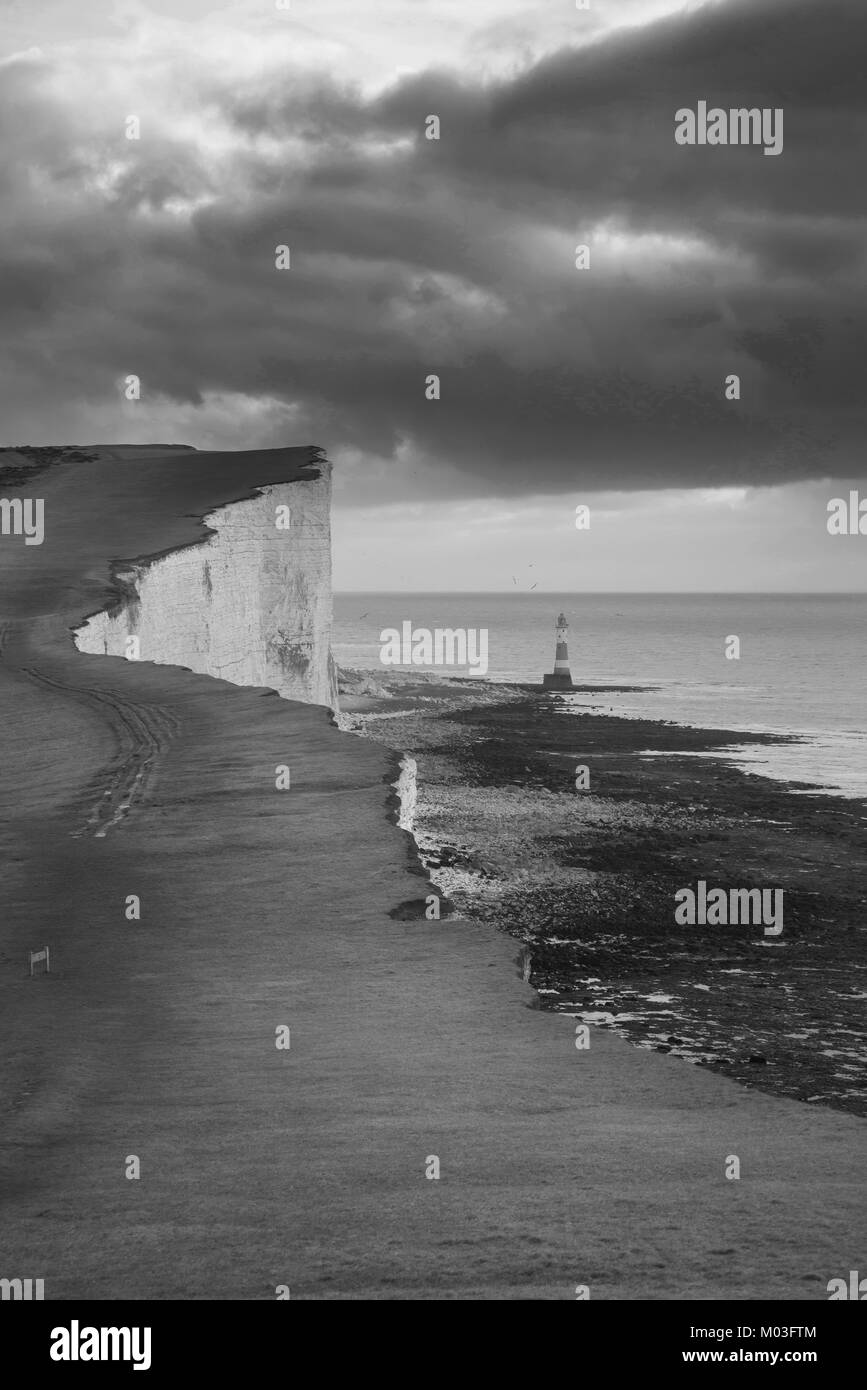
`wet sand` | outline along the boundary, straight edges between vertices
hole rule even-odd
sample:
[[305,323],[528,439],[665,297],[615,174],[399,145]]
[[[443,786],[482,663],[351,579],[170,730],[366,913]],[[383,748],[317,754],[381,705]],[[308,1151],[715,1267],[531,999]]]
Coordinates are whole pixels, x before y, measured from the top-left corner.
[[[2,732],[0,950],[4,1058],[0,1155],[4,1276],[44,1278],[46,1299],[274,1299],[276,1286],[290,1284],[293,1298],[568,1299],[585,1283],[592,1299],[826,1298],[826,1281],[859,1267],[864,1248],[862,1120],[738,1087],[725,1078],[596,1030],[589,1051],[575,1051],[571,1021],[541,1009],[514,962],[517,943],[491,925],[406,918],[430,889],[409,836],[394,824],[395,753],[339,731],[326,711],[173,668],[78,654],[69,628],[112,598],[111,560],[128,561],[197,539],[201,515],[263,484],[297,477],[308,451],[64,463],[41,475],[47,522],[45,546],[0,550],[0,725]],[[52,975],[28,979],[26,950],[50,943]],[[292,791],[275,791],[274,767],[291,763]],[[741,1181],[724,1180],[727,1155],[741,1156]],[[141,896],[141,922],[125,920],[127,895]],[[279,1026],[291,1027],[290,1051],[274,1048]],[[141,1179],[124,1177],[129,1155],[140,1157]],[[440,1158],[440,1180],[424,1177],[430,1155]]]

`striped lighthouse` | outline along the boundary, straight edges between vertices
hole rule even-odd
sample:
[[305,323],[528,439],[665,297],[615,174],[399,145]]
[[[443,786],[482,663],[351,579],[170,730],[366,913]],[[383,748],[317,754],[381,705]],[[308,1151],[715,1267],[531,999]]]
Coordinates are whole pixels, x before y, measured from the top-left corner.
[[568,625],[565,616],[562,612],[557,618],[556,629],[556,643],[554,671],[543,675],[543,688],[566,689],[573,689],[573,684],[569,664],[567,640],[568,634]]

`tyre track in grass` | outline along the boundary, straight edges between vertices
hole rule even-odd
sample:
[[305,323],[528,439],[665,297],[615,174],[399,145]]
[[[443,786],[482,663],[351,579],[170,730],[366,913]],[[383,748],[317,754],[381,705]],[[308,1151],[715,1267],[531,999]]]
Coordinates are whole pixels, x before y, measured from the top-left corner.
[[103,715],[110,727],[118,748],[117,758],[101,776],[84,790],[83,800],[89,804],[84,823],[70,834],[75,838],[90,835],[101,839],[127,815],[146,793],[160,756],[165,752],[171,739],[179,730],[179,719],[165,706],[140,704],[121,698],[116,691],[97,691],[62,682],[32,667],[20,667],[21,671],[32,681],[89,705]]

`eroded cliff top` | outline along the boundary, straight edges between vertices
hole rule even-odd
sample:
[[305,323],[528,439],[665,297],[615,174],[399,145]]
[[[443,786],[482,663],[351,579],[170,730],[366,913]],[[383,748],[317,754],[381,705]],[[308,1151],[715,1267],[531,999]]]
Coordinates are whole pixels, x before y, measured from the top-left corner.
[[208,512],[255,495],[258,488],[278,483],[317,480],[329,466],[318,446],[244,451],[198,451],[187,446],[147,446],[65,446],[0,451],[0,490],[22,489],[38,476],[38,497],[44,501],[45,537],[43,545],[0,545],[0,608],[5,618],[26,618],[38,613],[63,612],[77,621],[104,604],[111,597],[106,559],[129,561],[151,557],[201,541],[206,532],[203,519]]

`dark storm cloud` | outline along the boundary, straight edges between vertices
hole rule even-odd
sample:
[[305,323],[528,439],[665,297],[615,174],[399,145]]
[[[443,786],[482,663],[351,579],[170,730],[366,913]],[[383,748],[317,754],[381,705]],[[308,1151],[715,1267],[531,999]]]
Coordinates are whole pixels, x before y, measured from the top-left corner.
[[[863,167],[867,114],[857,66],[867,43],[867,6],[842,0],[752,0],[709,7],[554,56],[510,80],[482,88],[447,73],[415,74],[374,99],[306,73],[266,89],[229,90],[200,74],[191,101],[232,131],[237,148],[216,158],[165,132],[124,148],[47,93],[38,63],[4,69],[0,108],[13,158],[2,172],[0,283],[6,305],[3,374],[22,401],[46,401],[39,382],[50,372],[58,421],[66,398],[104,400],[118,377],[135,370],[151,392],[198,404],[211,392],[239,392],[294,404],[298,428],[330,449],[345,445],[387,457],[404,444],[424,466],[462,469],[466,491],[509,492],[762,482],[858,471],[865,424],[861,375],[865,352]],[[702,100],[723,106],[784,106],[786,145],[777,159],[751,148],[683,148],[674,143],[674,111]],[[592,271],[574,270],[574,245],[586,239],[592,246]],[[443,120],[440,143],[422,139],[423,119],[434,112]],[[292,247],[292,270],[274,271],[274,247],[284,241]],[[442,400],[426,401],[423,381],[430,372],[442,376]],[[742,402],[724,400],[724,379],[741,375]],[[211,198],[189,217],[172,208],[173,200]],[[621,247],[593,229],[602,222],[627,238]],[[99,173],[122,156],[122,166],[100,181]]]

